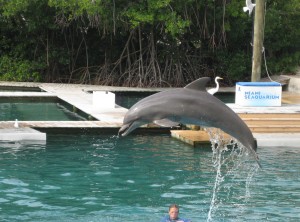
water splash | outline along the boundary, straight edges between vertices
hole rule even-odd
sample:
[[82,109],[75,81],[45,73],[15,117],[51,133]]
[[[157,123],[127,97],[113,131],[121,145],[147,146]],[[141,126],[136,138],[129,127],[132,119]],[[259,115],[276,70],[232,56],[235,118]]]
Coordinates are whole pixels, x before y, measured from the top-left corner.
[[[244,203],[251,197],[250,186],[254,176],[258,169],[258,165],[248,160],[249,154],[246,148],[236,140],[227,136],[224,132],[219,129],[211,128],[207,128],[205,129],[209,136],[213,153],[212,162],[216,171],[216,175],[213,190],[210,207],[207,218],[207,222],[212,221],[215,216],[222,215],[222,207],[227,208],[231,206],[236,209],[243,210],[245,204],[240,204],[242,198]],[[235,206],[237,202],[240,206]]]

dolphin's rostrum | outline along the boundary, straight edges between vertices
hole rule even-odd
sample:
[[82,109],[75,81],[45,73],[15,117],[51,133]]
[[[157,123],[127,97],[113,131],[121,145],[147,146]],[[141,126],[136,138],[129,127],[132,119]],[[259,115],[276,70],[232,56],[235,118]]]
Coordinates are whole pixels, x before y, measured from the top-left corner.
[[219,128],[236,139],[242,144],[251,152],[258,163],[258,157],[256,153],[257,144],[249,128],[239,116],[223,102],[208,93],[207,93],[205,85],[210,81],[210,77],[203,77],[189,84],[183,88],[166,90],[147,97],[141,100],[131,107],[124,117],[123,124],[119,131],[122,136],[126,136],[135,129],[145,124],[152,122],[162,126],[170,127],[178,125],[179,123],[186,124],[198,125],[206,127],[212,127]]

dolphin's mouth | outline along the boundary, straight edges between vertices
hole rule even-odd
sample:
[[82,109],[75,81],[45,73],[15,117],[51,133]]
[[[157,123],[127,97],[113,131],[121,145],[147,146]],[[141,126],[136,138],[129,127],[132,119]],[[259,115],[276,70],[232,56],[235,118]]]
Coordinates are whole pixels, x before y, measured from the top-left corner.
[[132,124],[126,124],[122,126],[119,130],[118,135],[125,136],[129,133],[128,131],[130,127]]

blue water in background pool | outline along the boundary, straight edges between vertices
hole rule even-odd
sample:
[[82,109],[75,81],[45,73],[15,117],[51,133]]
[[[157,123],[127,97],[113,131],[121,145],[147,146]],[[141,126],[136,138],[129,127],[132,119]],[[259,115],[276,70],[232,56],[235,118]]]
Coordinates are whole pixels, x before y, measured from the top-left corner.
[[[181,206],[180,215],[186,218],[190,218],[193,222],[206,221],[211,203],[216,174],[212,161],[212,154],[210,146],[194,148],[172,138],[168,135],[131,135],[122,139],[114,135],[61,135],[49,134],[45,144],[17,142],[0,142],[0,221],[104,221],[141,221],[158,222],[167,212],[169,204],[176,203]],[[247,176],[249,168],[241,166],[233,173],[228,172],[217,193],[218,197],[211,221],[300,221],[300,163],[300,148],[278,147],[267,148],[259,147],[258,152],[263,168],[254,172],[250,181]],[[252,167],[256,165],[249,156],[250,161],[245,161],[245,165]]]
[[78,115],[78,114],[71,111],[63,104],[58,102],[36,101],[28,101],[27,102],[25,98],[23,101],[13,102],[0,102],[0,121],[13,121],[17,119],[21,121],[70,121],[87,120],[82,116]]
[[[59,100],[51,99],[50,100],[54,101],[48,101],[49,99],[40,97],[41,98],[17,98],[9,99],[5,98],[0,100],[0,121],[13,121],[17,119],[21,121],[70,121],[87,120],[88,116],[89,115],[82,112],[76,113],[72,111],[72,106],[66,103]],[[129,109],[135,103],[149,95],[154,93],[142,92],[116,92],[116,104]],[[215,95],[224,102],[234,102],[234,94],[230,93],[219,93]]]
[[[116,95],[116,103],[119,105],[128,109],[140,100],[157,92],[130,92],[126,91],[128,92],[114,92]],[[235,101],[235,94],[233,93],[217,93],[213,96],[215,96],[219,99],[225,103],[234,103]]]

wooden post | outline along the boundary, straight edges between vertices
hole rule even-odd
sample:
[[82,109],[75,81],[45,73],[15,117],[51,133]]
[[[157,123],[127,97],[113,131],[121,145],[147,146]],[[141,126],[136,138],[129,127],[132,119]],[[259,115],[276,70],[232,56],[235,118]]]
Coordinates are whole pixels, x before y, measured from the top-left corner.
[[261,78],[261,66],[262,60],[263,46],[264,28],[264,24],[265,4],[265,0],[257,0],[256,3],[255,9],[254,28],[254,36],[253,49],[252,70],[251,81],[254,82],[259,81]]

